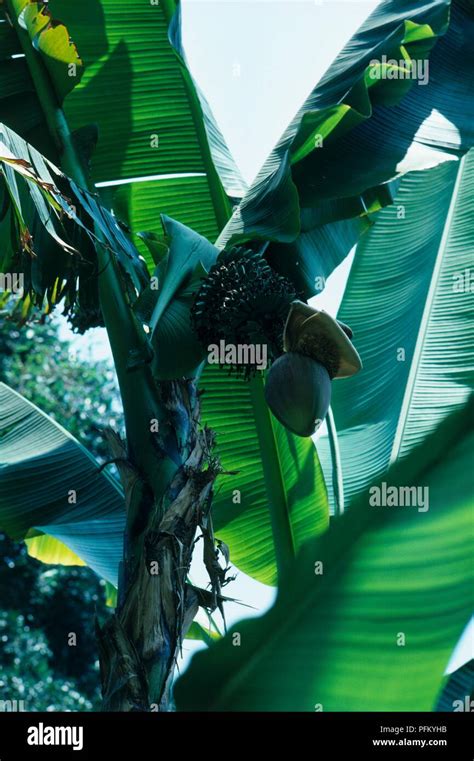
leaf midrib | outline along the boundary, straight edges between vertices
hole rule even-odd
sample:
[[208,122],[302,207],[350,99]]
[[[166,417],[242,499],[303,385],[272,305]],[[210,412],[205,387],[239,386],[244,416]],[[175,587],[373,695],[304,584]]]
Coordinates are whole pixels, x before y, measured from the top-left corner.
[[440,276],[450,235],[468,153],[460,159],[458,166],[452,194],[441,238],[420,324],[418,335],[407,381],[407,385],[401,407],[400,414],[394,438],[389,464],[390,466],[398,457],[400,452],[408,416],[411,409],[411,404],[430,324],[432,310],[437,293]]
[[295,556],[295,545],[289,512],[289,508],[285,485],[285,481],[274,427],[270,412],[264,396],[264,385],[262,376],[258,375],[249,383],[251,401],[254,413],[254,417],[263,470],[265,486],[268,499],[279,583],[284,579],[292,564]]

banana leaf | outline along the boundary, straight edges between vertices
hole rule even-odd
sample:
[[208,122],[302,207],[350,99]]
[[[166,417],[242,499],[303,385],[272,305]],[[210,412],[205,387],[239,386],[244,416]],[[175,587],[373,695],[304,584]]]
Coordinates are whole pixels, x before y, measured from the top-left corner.
[[100,471],[97,463],[87,450],[60,426],[31,403],[1,382],[0,387],[0,528],[15,540],[26,540],[32,555],[47,562],[72,562],[71,551],[101,576],[116,587],[118,582],[118,564],[122,554],[123,533],[125,526],[125,505],[122,489],[118,482],[105,471]]
[[[453,410],[463,406],[474,384],[474,366],[471,347],[474,340],[472,290],[472,251],[474,243],[474,150],[470,150],[460,161],[446,163],[434,169],[408,175],[402,181],[394,204],[381,212],[373,229],[358,245],[338,317],[353,327],[355,344],[363,359],[364,369],[347,384],[333,383],[332,406],[337,430],[346,503],[371,480],[379,476],[396,458],[405,456]],[[332,468],[329,440],[323,437],[317,445],[328,485]],[[332,505],[335,496],[329,488]]]
[[419,506],[374,507],[369,504],[369,492],[362,493],[348,512],[335,520],[323,539],[307,542],[281,587],[274,607],[260,619],[237,622],[222,640],[194,657],[189,668],[176,685],[175,694],[178,710],[221,711],[433,711],[450,655],[470,615],[473,601],[472,462],[474,398],[463,408],[455,412],[405,458],[384,474],[384,481],[397,489],[412,486],[428,490],[428,510],[420,511]]

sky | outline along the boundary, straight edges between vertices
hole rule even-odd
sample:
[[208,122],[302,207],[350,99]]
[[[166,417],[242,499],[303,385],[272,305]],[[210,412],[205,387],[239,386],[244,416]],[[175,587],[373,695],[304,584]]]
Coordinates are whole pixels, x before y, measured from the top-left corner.
[[[192,73],[206,96],[233,155],[246,181],[250,183],[306,97],[348,40],[377,5],[377,1],[351,0],[182,0],[183,16],[183,41]],[[237,580],[226,589],[226,593],[254,607],[249,608],[234,604],[226,605],[227,624],[231,625],[241,618],[260,614],[270,607],[274,599],[274,590],[239,573]],[[352,260],[351,255],[328,279],[325,289],[314,304],[336,316]],[[85,339],[76,339],[77,350],[82,354],[86,352],[93,358],[109,356],[108,344],[103,330],[89,331]],[[187,665],[191,655],[201,645],[186,641],[181,669]],[[450,671],[465,660],[465,647],[460,647],[453,657]],[[207,583],[195,563],[190,576],[195,583]],[[63,336],[71,338],[64,325]],[[319,434],[326,432],[322,426]]]
[[233,155],[246,180],[250,182],[309,93],[344,45],[378,3],[370,0],[182,0],[183,16],[183,41],[192,73],[204,92]]

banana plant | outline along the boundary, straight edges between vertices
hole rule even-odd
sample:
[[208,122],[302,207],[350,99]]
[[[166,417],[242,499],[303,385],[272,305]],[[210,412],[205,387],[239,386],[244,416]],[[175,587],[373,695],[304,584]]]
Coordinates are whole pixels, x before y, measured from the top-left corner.
[[[332,424],[321,448],[326,483],[312,439],[299,435],[301,418],[313,425],[326,415],[333,385],[336,423],[346,430],[340,400],[358,394],[356,410],[380,388],[389,372],[389,359],[377,357],[380,374],[363,371],[353,380],[335,380],[359,369],[348,326],[300,303],[321,290],[327,277],[364,235],[355,259],[375,266],[362,248],[373,245],[377,268],[393,267],[398,278],[404,264],[377,244],[377,234],[393,211],[395,194],[434,177],[447,213],[443,223],[430,216],[433,246],[421,259],[419,292],[409,291],[396,307],[417,312],[409,324],[418,349],[407,383],[406,399],[411,398],[429,330],[427,310],[418,315],[420,294],[433,304],[441,260],[452,261],[467,233],[450,240],[454,212],[464,216],[473,122],[465,105],[472,73],[473,4],[470,0],[415,2],[382,1],[307,99],[248,191],[188,67],[181,39],[181,7],[176,0],[150,4],[132,0],[123,12],[110,0],[84,2],[4,0],[0,37],[1,273],[22,272],[26,286],[13,314],[22,322],[63,302],[71,324],[81,332],[100,324],[107,328],[120,388],[126,425],[126,442],[110,433],[111,458],[120,470],[122,489],[114,484],[68,436],[10,390],[2,388],[0,499],[0,524],[27,542],[36,558],[86,562],[118,588],[116,613],[98,633],[105,710],[170,710],[175,661],[199,607],[211,612],[224,606],[229,560],[258,580],[287,589],[297,553],[327,534],[330,501],[343,505],[342,489],[326,488],[342,458],[344,488],[367,483],[387,465],[388,432],[376,463],[352,462]],[[268,373],[250,372],[243,362],[232,361],[233,376],[205,363],[209,346],[222,342],[265,345],[275,361]],[[291,391],[278,404],[268,388],[295,376],[295,361],[303,368],[309,391],[305,409]],[[211,589],[198,589],[187,579],[198,529]],[[12,478],[29,484],[47,462],[45,489],[33,503],[13,493]],[[423,88],[397,76],[398,60],[413,68],[430,62],[435,73]],[[67,490],[79,496],[75,505],[61,497],[61,465],[66,452],[79,484]],[[443,400],[432,414],[432,424],[416,428],[416,442],[452,407]],[[398,427],[396,402],[383,419],[386,430]],[[376,328],[374,341],[384,334],[383,313],[366,322]],[[360,307],[351,303],[340,315],[353,323]],[[453,339],[464,331],[464,316],[453,325]],[[34,444],[41,431],[49,431],[46,445]],[[400,443],[392,460],[406,453]],[[421,194],[412,201],[424,210]],[[460,76],[457,61],[466,60]],[[460,629],[458,617],[449,631]]]

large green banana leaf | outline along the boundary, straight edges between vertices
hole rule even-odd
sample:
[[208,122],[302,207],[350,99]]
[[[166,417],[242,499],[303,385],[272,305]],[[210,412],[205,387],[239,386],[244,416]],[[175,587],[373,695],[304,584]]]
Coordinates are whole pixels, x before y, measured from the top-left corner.
[[[193,226],[196,231],[214,240],[229,216],[232,207],[227,198],[241,197],[246,187],[204,98],[189,74],[181,41],[181,10],[179,0],[162,0],[158,4],[134,0],[121,5],[113,0],[90,0],[74,4],[66,0],[51,0],[49,5],[53,13],[67,24],[84,60],[85,72],[82,80],[66,100],[65,111],[71,127],[77,129],[92,121],[98,125],[99,139],[92,163],[92,178],[97,182],[129,180],[120,190],[122,212],[132,225],[140,219],[140,230],[159,230],[159,213],[165,213]],[[185,214],[191,205],[197,221],[187,220]],[[202,226],[202,218],[214,219],[211,226]],[[144,188],[142,182],[129,182],[135,178],[149,178]],[[173,202],[169,195],[171,178],[175,190]],[[149,179],[164,174],[164,179]]]
[[[381,3],[353,37],[315,88],[278,143],[220,237],[217,245],[260,237],[273,242],[266,253],[273,266],[296,281],[308,297],[322,289],[324,280],[344,258],[370,223],[373,213],[391,201],[390,180],[409,171],[423,169],[454,158],[473,145],[474,104],[471,90],[474,73],[474,3],[464,0],[421,2],[388,0]],[[398,61],[410,58],[416,66],[429,66],[427,84],[413,84],[413,80],[376,78],[377,68],[390,65],[370,63],[384,57]]]
[[[74,44],[70,39],[66,28],[59,22],[51,23],[47,7],[44,3],[29,2],[29,0],[9,0],[8,4],[3,3],[0,9],[0,121],[21,135],[50,159],[58,161],[58,146],[49,133],[42,106],[43,93],[37,92],[29,68],[29,59],[25,58],[22,43],[29,45],[32,55],[38,54],[48,73],[49,81],[60,104],[71,89],[79,82],[83,73],[83,63]],[[20,18],[19,31],[13,28],[10,21],[15,15]]]
[[213,505],[214,524],[217,536],[231,547],[231,560],[242,570],[254,578],[268,584],[276,584],[275,552],[280,571],[284,572],[286,562],[301,546],[306,539],[319,535],[327,528],[329,518],[327,492],[318,459],[314,455],[314,446],[311,440],[295,436],[284,428],[272,417],[263,397],[263,380],[258,376],[249,383],[226,374],[224,369],[209,367],[203,374],[202,416],[217,434],[216,452],[224,466],[232,474],[219,477]]
[[197,654],[183,677],[177,682],[175,696],[179,710],[421,711],[434,709],[449,657],[471,613],[473,600],[472,449],[474,442],[470,418],[474,411],[473,400],[451,416],[412,453],[386,473],[383,481],[396,487],[416,486],[429,489],[429,510],[420,513],[417,507],[371,507],[368,492],[360,496],[350,511],[336,520],[322,540],[308,542],[282,585],[275,606],[263,618],[238,622],[226,636],[204,654]]
[[[92,167],[93,181],[105,181],[190,172],[208,174],[209,183],[216,181],[216,167],[221,171],[229,195],[241,195],[245,186],[209,110],[188,73],[181,43],[180,3],[176,0],[160,0],[159,4],[132,0],[125,5],[109,0],[86,0],[80,3],[72,3],[67,0],[51,0],[48,4],[53,14],[65,23],[74,39],[85,65],[85,71],[80,83],[69,96],[65,105],[66,114],[72,127],[76,128],[93,121],[99,126],[99,140]],[[160,139],[156,150],[151,147],[150,140],[156,133]]]
[[[474,332],[472,261],[474,242],[474,150],[470,150],[460,161],[450,162],[433,169],[408,175],[402,182],[394,204],[381,212],[373,229],[358,246],[339,314],[354,329],[355,341],[364,363],[363,371],[348,384],[334,382],[332,404],[338,435],[346,500],[385,470],[397,457],[406,455],[451,411],[463,405],[473,386],[474,366],[472,351]],[[330,475],[332,466],[328,438],[321,438],[317,445],[326,476]]]
[[61,547],[47,542],[43,547],[33,534],[47,534],[43,543],[50,537],[62,542],[102,577],[117,586],[119,561],[122,555],[123,534],[125,526],[125,503],[120,485],[104,471],[99,472],[99,465],[86,449],[60,426],[36,407],[2,382],[0,388],[0,528],[19,541],[33,535],[32,555],[49,561],[72,562],[62,553],[50,554]]

